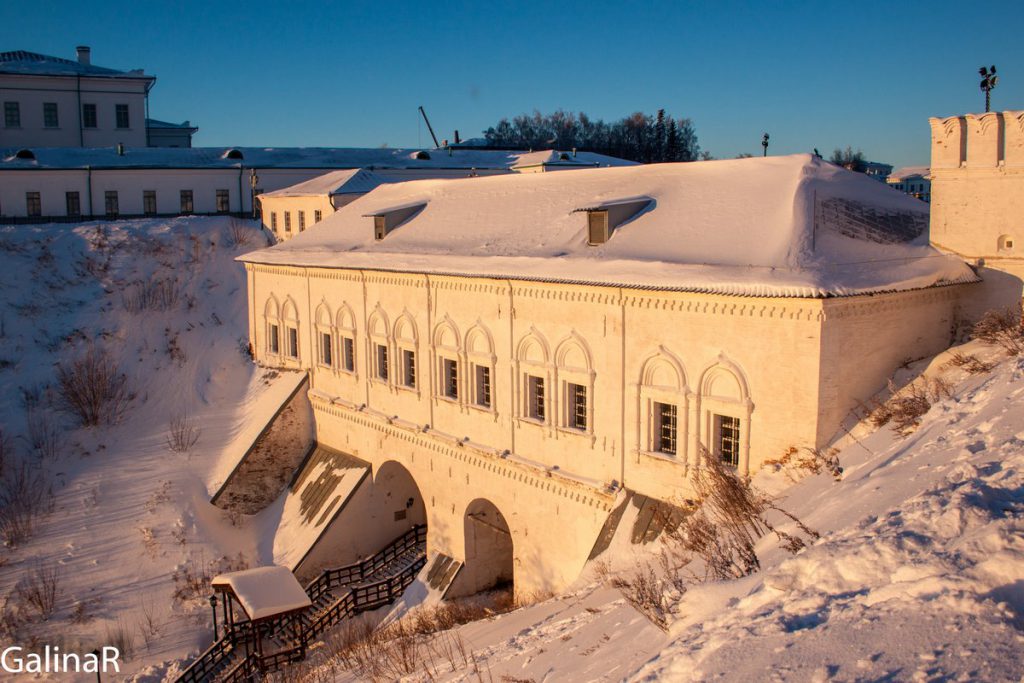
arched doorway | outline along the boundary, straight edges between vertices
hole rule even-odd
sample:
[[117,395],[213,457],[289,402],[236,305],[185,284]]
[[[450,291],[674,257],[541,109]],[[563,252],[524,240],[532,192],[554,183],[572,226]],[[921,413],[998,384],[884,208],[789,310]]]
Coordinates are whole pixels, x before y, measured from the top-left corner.
[[386,537],[388,541],[402,534],[414,525],[425,525],[427,521],[425,504],[417,483],[407,468],[395,461],[388,461],[377,467],[373,481],[373,506],[375,522],[381,536]]
[[467,507],[464,518],[465,546],[465,564],[459,575],[458,593],[465,595],[476,593],[496,587],[510,586],[514,581],[513,541],[510,528],[505,518],[495,505],[486,499],[476,499]]

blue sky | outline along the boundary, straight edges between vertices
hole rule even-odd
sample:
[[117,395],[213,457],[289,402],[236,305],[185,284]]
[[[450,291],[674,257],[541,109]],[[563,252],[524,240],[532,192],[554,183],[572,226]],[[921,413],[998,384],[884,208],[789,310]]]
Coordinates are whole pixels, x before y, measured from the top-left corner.
[[613,121],[637,110],[652,112],[659,108],[693,119],[701,146],[719,158],[759,152],[762,132],[771,133],[770,153],[780,154],[853,145],[871,159],[900,165],[928,163],[928,117],[984,110],[976,69],[994,62],[1003,80],[993,93],[993,108],[1024,109],[1024,3],[980,4],[936,2],[895,3],[585,2],[195,2],[30,2],[19,0],[0,3],[0,50],[23,49],[72,58],[76,44],[91,45],[95,64],[125,69],[141,67],[159,79],[151,97],[151,116],[174,121],[189,119],[200,127],[195,145],[358,146],[418,146],[430,143],[416,108],[424,105],[440,138],[476,136],[500,118],[535,109],[547,112],[561,107]]

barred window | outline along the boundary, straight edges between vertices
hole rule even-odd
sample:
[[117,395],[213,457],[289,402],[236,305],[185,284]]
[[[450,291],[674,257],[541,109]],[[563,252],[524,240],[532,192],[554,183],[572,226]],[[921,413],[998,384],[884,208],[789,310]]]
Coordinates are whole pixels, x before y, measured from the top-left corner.
[[402,351],[403,373],[403,384],[407,387],[412,388],[416,388],[416,360],[414,351],[406,349]]
[[269,325],[268,336],[268,348],[270,353],[274,354],[278,354],[280,351],[279,326],[273,323]]
[[82,114],[83,128],[97,128],[97,113],[96,104],[90,103],[86,103],[82,105]]
[[568,420],[568,426],[574,429],[583,430],[587,430],[587,391],[586,387],[578,384],[567,383],[567,398],[569,411]]
[[443,393],[445,397],[452,399],[458,399],[458,370],[457,361],[452,359],[443,359],[442,364],[443,377],[442,378]]
[[148,216],[156,215],[157,211],[156,190],[144,190],[143,195],[143,213]]
[[228,213],[230,210],[230,194],[228,189],[218,189],[216,192],[216,211],[219,213]]
[[674,456],[677,452],[677,405],[655,402],[654,407],[655,430],[654,439],[655,451]]
[[481,365],[475,365],[475,390],[476,388],[475,401],[476,405],[486,408],[491,408],[491,382],[490,367]]
[[305,211],[298,211],[297,214],[298,226],[298,230],[301,232],[305,230]]
[[387,381],[389,376],[388,357],[388,350],[386,345],[380,344],[376,344],[376,375],[380,380]]
[[41,194],[37,191],[26,192],[26,203],[27,215],[30,217],[37,217],[41,216]]
[[130,127],[129,114],[129,109],[127,104],[115,104],[116,127],[120,129],[126,129]]
[[66,192],[66,212],[67,216],[80,216],[81,212],[80,197],[79,192],[75,191]]
[[324,365],[329,367],[333,365],[333,341],[331,333],[322,332],[320,336],[320,349],[321,363]]
[[735,467],[739,465],[740,435],[740,418],[720,415],[715,415],[715,439],[717,454],[723,462]]
[[185,214],[189,214],[194,211],[193,190],[180,190],[180,213]]
[[288,339],[288,355],[292,358],[299,358],[298,335],[297,328],[293,327],[287,327]]
[[350,337],[342,337],[342,357],[343,369],[349,372],[354,372],[355,368],[354,347],[354,340]]
[[108,218],[113,218],[119,216],[119,206],[118,191],[105,191],[105,213]]
[[59,128],[58,107],[57,103],[48,102],[43,104],[44,127],[49,128]]
[[545,396],[544,378],[536,376],[529,375],[527,379],[527,389],[528,397],[527,414],[530,418],[541,421],[545,420],[546,411]]

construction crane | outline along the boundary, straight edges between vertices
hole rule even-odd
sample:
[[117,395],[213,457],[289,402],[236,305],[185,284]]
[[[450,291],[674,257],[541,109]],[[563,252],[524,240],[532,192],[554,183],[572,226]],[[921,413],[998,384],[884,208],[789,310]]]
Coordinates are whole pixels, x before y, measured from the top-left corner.
[[419,110],[427,126],[434,143],[436,149],[440,147],[440,146],[428,118],[422,105],[419,106]]

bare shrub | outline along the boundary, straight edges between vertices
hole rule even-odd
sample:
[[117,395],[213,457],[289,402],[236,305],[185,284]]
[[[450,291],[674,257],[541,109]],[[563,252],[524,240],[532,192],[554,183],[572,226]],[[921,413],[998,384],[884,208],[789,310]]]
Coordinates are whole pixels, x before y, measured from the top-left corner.
[[163,623],[158,619],[156,611],[152,601],[143,600],[140,605],[140,609],[142,617],[139,623],[139,629],[148,651],[152,644],[159,636],[163,629]]
[[763,460],[763,464],[776,472],[783,471],[791,481],[798,481],[806,476],[827,472],[834,480],[838,481],[842,478],[843,468],[839,465],[838,454],[838,449],[831,449],[825,450],[805,447],[801,449],[792,446],[779,458]]
[[187,359],[187,355],[178,342],[179,337],[179,333],[171,334],[170,329],[165,329],[166,351],[170,359],[180,367],[183,367]]
[[134,657],[135,651],[135,633],[122,619],[118,619],[115,623],[107,625],[104,643],[106,645],[116,647],[124,661],[129,661]]
[[61,433],[56,424],[50,408],[43,407],[37,403],[30,403],[26,400],[26,415],[27,437],[31,450],[43,460],[53,460],[58,454],[62,445]]
[[48,473],[42,468],[32,467],[27,463],[23,463],[19,466],[8,466],[0,482],[0,536],[5,546],[12,547],[24,543],[32,534],[37,518],[49,510],[52,503],[52,490],[50,486]]
[[180,285],[176,277],[166,277],[135,282],[126,287],[122,295],[122,305],[127,312],[135,314],[147,311],[167,311],[172,309],[177,305],[181,294]]
[[249,245],[253,240],[255,232],[250,226],[248,226],[242,221],[236,218],[232,218],[227,229],[227,246],[236,248]]
[[884,402],[876,403],[868,419],[876,427],[890,425],[893,430],[902,436],[909,434],[920,425],[921,419],[930,409],[933,403],[952,396],[952,384],[946,380],[941,378],[925,378],[908,385],[898,391],[890,380],[889,384],[890,398]]
[[32,608],[39,616],[41,620],[46,621],[54,613],[60,592],[59,583],[59,570],[55,564],[41,562],[37,562],[23,575],[16,587],[17,596],[22,603]]
[[947,366],[960,368],[973,375],[988,373],[993,369],[994,364],[980,359],[976,356],[972,354],[964,354],[959,352],[955,352],[948,361]]
[[198,560],[190,557],[186,562],[176,567],[172,574],[172,578],[175,585],[173,597],[176,602],[185,602],[198,598],[207,598],[211,591],[211,582],[213,577],[223,573],[242,570],[248,568],[249,563],[240,552],[236,557],[223,556],[207,562],[201,556]]
[[[654,561],[640,562],[632,573],[613,579],[613,583],[633,606],[662,628],[666,627],[671,607],[686,591],[689,583],[740,578],[758,570],[761,566],[755,548],[757,540],[769,533],[776,535],[781,548],[794,554],[807,545],[805,539],[815,540],[820,536],[794,516],[779,507],[774,497],[753,487],[748,479],[741,477],[729,466],[701,448],[701,466],[694,468],[691,479],[696,496],[689,513],[675,526],[666,526],[664,541]],[[795,523],[797,531],[792,533],[780,529],[767,518],[768,513],[775,513]],[[703,574],[697,574],[692,567],[697,559],[702,560]]]
[[95,426],[103,423],[112,424],[120,419],[133,397],[129,390],[127,378],[111,355],[104,349],[91,346],[84,353],[69,363],[58,364],[57,372],[60,389],[59,401],[66,411],[76,416],[84,426]]
[[1016,356],[1024,352],[1024,323],[1022,319],[1020,309],[1006,309],[988,312],[973,326],[972,337],[988,344],[1002,347],[1009,356]]
[[202,431],[186,413],[171,417],[166,438],[166,443],[169,450],[176,453],[187,453],[197,443]]
[[94,618],[94,613],[102,601],[98,598],[92,598],[84,600],[78,600],[74,603],[70,616],[72,623],[79,624],[85,624],[91,622]]

